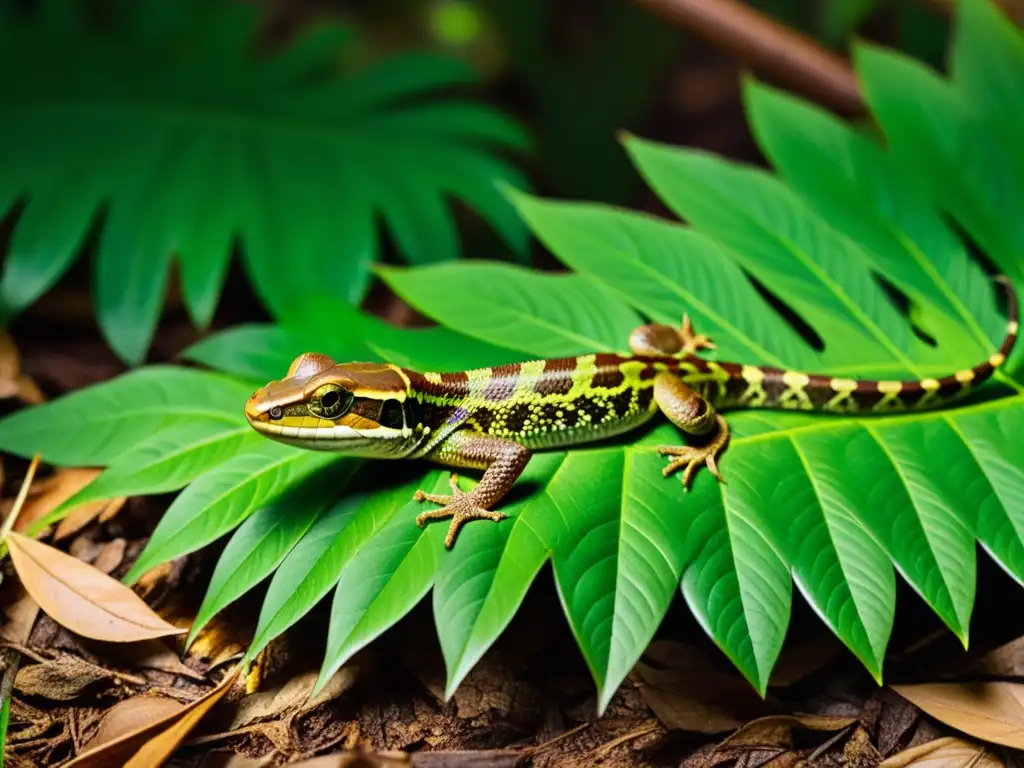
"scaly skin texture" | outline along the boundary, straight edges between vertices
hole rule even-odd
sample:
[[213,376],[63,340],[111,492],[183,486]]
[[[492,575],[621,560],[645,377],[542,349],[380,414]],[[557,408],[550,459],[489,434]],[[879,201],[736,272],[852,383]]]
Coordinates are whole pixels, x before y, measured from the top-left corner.
[[461,525],[474,519],[503,520],[505,515],[494,509],[524,470],[533,451],[588,443],[632,430],[660,413],[699,444],[661,447],[657,451],[670,457],[664,475],[682,470],[681,481],[687,489],[696,470],[705,465],[723,483],[716,459],[729,440],[729,428],[719,410],[739,408],[798,410],[863,415],[895,413],[933,408],[952,403],[984,383],[1011,353],[1018,331],[1017,302],[1011,284],[999,277],[1009,293],[1009,321],[1001,349],[980,365],[944,377],[909,381],[854,380],[737,363],[705,361],[697,353],[715,347],[709,338],[695,334],[686,317],[680,329],[665,325],[643,325],[630,335],[631,356],[604,353],[520,363],[460,372],[420,373],[389,364],[371,363],[337,364],[326,356],[309,353],[296,358],[284,379],[268,383],[251,397],[245,408],[250,425],[268,437],[302,447],[378,458],[427,459],[446,466],[483,470],[483,478],[470,493],[461,491],[453,472],[450,496],[416,492],[414,499],[442,505],[416,518],[421,527],[432,520],[451,519],[445,546],[452,547]]

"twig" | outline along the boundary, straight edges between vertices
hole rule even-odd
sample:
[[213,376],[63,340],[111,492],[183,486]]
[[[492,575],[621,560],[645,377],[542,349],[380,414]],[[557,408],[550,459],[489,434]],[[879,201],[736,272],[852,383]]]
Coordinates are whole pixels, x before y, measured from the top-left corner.
[[599,759],[606,757],[612,750],[624,744],[663,729],[663,727],[660,721],[655,720],[600,745],[586,755],[588,757],[592,756]]
[[633,0],[636,4],[648,9],[729,51],[747,62],[753,69],[764,71],[809,97],[846,115],[862,115],[866,110],[859,85],[847,61],[822,47],[813,40],[771,19],[737,0]]
[[13,527],[26,499],[41,459],[40,454],[36,453],[28,468],[24,480],[11,510],[0,529],[0,547],[4,546],[7,538]]
[[523,751],[532,756],[536,755],[545,751],[554,745],[576,734],[585,728],[589,727],[592,723],[588,721],[583,723],[538,745],[530,747],[526,747]]

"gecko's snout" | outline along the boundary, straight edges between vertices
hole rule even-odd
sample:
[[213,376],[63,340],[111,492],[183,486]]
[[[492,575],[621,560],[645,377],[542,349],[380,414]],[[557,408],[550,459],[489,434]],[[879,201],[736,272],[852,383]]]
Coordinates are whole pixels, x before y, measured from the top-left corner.
[[245,407],[245,416],[250,423],[267,421],[266,405],[266,395],[265,388],[260,387],[247,401]]

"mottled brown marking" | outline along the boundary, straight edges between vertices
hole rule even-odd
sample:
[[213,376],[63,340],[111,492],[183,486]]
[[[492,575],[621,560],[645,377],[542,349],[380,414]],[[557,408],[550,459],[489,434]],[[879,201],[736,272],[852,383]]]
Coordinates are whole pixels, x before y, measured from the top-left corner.
[[491,376],[481,394],[482,399],[489,401],[500,402],[510,399],[515,391],[521,369],[521,363],[512,363],[491,368]]
[[451,372],[439,374],[444,388],[443,393],[456,396],[464,396],[469,394],[469,378],[467,372]]
[[545,361],[543,370],[536,380],[533,388],[536,393],[543,396],[568,394],[572,390],[573,384],[573,375],[578,365],[577,358],[559,358]]
[[618,365],[599,367],[592,378],[591,386],[600,389],[616,389],[624,383],[625,378]]

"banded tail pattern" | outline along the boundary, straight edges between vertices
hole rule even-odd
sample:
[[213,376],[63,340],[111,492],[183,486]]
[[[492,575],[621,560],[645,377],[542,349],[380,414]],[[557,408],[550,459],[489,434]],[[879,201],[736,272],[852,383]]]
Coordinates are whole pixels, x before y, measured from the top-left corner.
[[843,413],[882,413],[909,409],[921,410],[942,405],[973,391],[991,377],[998,367],[1004,364],[1013,350],[1019,331],[1018,301],[1012,283],[1004,276],[998,276],[994,280],[1003,285],[1008,295],[1008,319],[1005,336],[998,351],[976,366],[958,371],[944,377],[899,381],[850,379],[764,367],[719,363],[729,374],[731,381],[721,405],[727,407],[807,410]]

